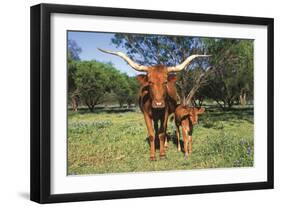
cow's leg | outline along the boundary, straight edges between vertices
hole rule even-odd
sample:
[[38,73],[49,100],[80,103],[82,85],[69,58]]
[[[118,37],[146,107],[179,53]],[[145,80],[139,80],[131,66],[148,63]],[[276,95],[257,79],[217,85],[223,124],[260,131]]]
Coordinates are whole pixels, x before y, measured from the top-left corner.
[[160,158],[164,158],[166,156],[165,153],[165,148],[166,132],[167,127],[168,113],[166,109],[164,115],[164,116],[161,120],[159,135],[160,145]]
[[155,136],[152,125],[152,120],[149,116],[148,114],[144,113],[144,117],[146,124],[149,138],[150,144],[150,158],[151,160],[155,160]]
[[192,151],[192,135],[189,135],[188,139],[189,143],[189,152],[191,155]]
[[165,156],[165,149],[164,145],[165,141],[165,134],[166,133],[162,132],[159,134],[160,146],[160,158],[164,158]]
[[177,141],[178,147],[178,151],[181,151],[180,138],[180,130],[178,125],[176,125],[176,133],[177,139],[178,143]]
[[[165,133],[166,137],[165,135],[165,141],[164,146],[167,151],[168,147],[168,138],[166,132],[167,128],[167,124],[166,122],[166,126],[165,129],[166,127]],[[167,118],[168,120],[168,117]],[[168,122],[168,121],[167,120],[167,122]]]
[[182,131],[184,143],[184,147],[185,159],[189,158],[188,157],[188,139],[187,134],[189,130],[188,129],[188,124],[186,120],[183,120],[181,124],[182,124]]
[[155,142],[155,146],[156,148],[157,140],[158,138],[159,140],[159,133],[158,124],[158,120],[156,119],[154,121],[153,119],[154,128],[154,132]]
[[160,158],[165,158],[166,157],[165,152],[165,145],[164,147],[165,141],[165,133],[163,132],[159,134],[160,146]]

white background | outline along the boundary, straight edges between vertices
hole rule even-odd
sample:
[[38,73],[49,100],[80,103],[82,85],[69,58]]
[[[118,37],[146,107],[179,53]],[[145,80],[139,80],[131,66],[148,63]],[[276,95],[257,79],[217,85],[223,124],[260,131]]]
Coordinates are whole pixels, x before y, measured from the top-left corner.
[[[1,111],[0,116],[1,125],[0,152],[1,169],[0,174],[0,206],[35,206],[38,205],[28,200],[29,194],[29,119],[29,97],[30,99],[29,89],[29,7],[40,2],[78,4],[88,5],[146,9],[165,10],[191,12],[227,14],[234,15],[254,16],[275,17],[275,92],[276,90],[275,106],[281,106],[281,100],[278,92],[281,88],[281,82],[279,81],[281,64],[280,56],[281,18],[280,7],[277,0],[257,1],[236,0],[234,1],[216,0],[184,1],[176,0],[164,2],[163,0],[158,2],[149,0],[140,0],[136,1],[130,0],[106,0],[87,1],[85,0],[78,1],[73,0],[67,1],[37,1],[33,0],[28,2],[24,1],[11,1],[1,2],[1,28],[0,37],[1,47],[0,51],[1,55],[0,76],[0,92],[1,96],[0,107]],[[54,204],[53,206],[140,206],[160,205],[165,206],[181,205],[198,206],[269,206],[267,205],[277,206],[281,201],[281,188],[280,171],[281,167],[279,146],[281,145],[279,137],[281,132],[278,125],[280,122],[280,107],[275,107],[275,190],[267,190],[190,195],[147,198],[128,199],[109,201],[101,201],[77,203]]]

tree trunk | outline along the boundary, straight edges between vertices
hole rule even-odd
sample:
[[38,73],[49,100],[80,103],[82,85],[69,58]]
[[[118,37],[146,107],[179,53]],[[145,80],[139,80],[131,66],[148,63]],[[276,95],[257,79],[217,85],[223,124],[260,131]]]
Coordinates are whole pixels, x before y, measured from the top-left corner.
[[119,107],[122,108],[123,108],[123,102],[119,101]]
[[87,106],[88,106],[88,108],[90,111],[91,112],[95,111],[94,110],[94,108],[95,104],[94,104],[90,101],[87,100],[85,101]]
[[[220,100],[215,100],[221,109],[224,110],[225,108],[225,104],[222,105],[219,101]],[[224,102],[223,101],[223,103],[224,103]]]
[[203,78],[204,78],[205,74],[206,73],[201,73],[197,79],[194,86],[193,87],[190,91],[187,97],[186,98],[186,105],[190,105],[191,101],[195,94],[201,86]]
[[75,95],[74,94],[71,98],[72,107],[73,111],[77,111],[78,109],[78,97]]
[[193,107],[197,107],[197,104],[195,99],[192,99],[192,102],[191,100]]
[[232,98],[229,98],[227,101],[228,110],[229,109],[231,109],[233,105],[233,101]]
[[239,95],[240,103],[240,104],[244,106],[245,105],[247,104],[246,95],[246,93],[242,93]]
[[181,89],[181,104],[185,106],[186,104],[186,100],[185,93],[183,89]]
[[246,97],[246,93],[244,93],[243,98],[243,102],[245,106],[247,103]]
[[93,112],[94,110],[95,105],[93,104],[91,104],[88,106],[90,111]]

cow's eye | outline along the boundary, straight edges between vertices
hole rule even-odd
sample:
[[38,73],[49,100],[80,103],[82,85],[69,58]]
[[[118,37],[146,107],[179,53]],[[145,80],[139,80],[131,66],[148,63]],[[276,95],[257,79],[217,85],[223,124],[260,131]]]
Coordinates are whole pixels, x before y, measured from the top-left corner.
[[166,81],[162,84],[166,85],[168,82]]
[[154,82],[148,81],[149,85],[152,85],[153,83]]

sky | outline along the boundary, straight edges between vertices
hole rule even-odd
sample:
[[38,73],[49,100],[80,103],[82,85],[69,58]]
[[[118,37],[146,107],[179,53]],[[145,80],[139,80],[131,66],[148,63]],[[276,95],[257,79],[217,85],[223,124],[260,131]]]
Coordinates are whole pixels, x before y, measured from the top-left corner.
[[113,44],[112,44],[110,39],[114,37],[114,33],[87,32],[83,32],[69,31],[68,34],[68,40],[70,39],[76,41],[77,45],[82,49],[82,51],[79,55],[80,59],[83,60],[95,60],[106,63],[111,62],[115,67],[117,69],[129,75],[130,76],[134,76],[138,73],[128,65],[124,60],[119,57],[101,52],[96,48],[106,49],[104,50],[120,51],[124,52],[126,55],[126,50],[122,48],[118,48]]

